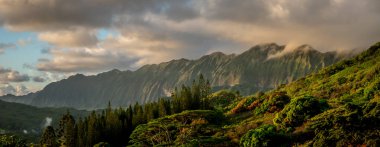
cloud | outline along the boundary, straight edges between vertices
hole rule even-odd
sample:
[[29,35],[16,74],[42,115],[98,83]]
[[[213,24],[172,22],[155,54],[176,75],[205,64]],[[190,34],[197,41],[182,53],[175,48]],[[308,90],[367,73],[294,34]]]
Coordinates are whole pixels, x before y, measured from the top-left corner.
[[37,65],[37,69],[41,71],[67,72],[89,72],[109,70],[115,68],[121,69],[127,67],[133,63],[133,57],[129,57],[124,54],[118,54],[118,52],[110,52],[105,49],[101,48],[91,48],[81,49],[73,48],[71,49],[56,49],[51,51],[50,53],[53,57],[53,59],[40,59]]
[[64,31],[44,32],[39,34],[38,37],[39,39],[47,42],[55,46],[62,47],[82,47],[95,46],[98,41],[97,37],[96,36],[96,31],[84,29],[74,29],[76,30]]
[[33,38],[29,38],[25,39],[20,39],[17,41],[17,45],[21,46],[25,46],[31,44],[33,42],[32,39]]
[[192,6],[191,3],[186,0],[111,0],[107,1],[101,0],[51,0],[47,1],[43,0],[20,0],[16,1],[8,0],[0,0],[0,17],[4,25],[11,30],[22,31],[29,30],[38,31],[45,30],[70,29],[73,27],[85,27],[89,28],[110,27],[114,21],[117,21],[119,16],[127,14],[140,17],[147,13],[161,13],[174,20],[183,20],[187,18],[192,18],[198,15]]
[[[156,63],[177,58],[197,58],[211,51],[223,51],[227,53],[238,53],[256,44],[272,42],[294,46],[308,44],[322,51],[328,51],[342,49],[364,48],[380,40],[380,32],[378,28],[380,24],[380,4],[378,0],[291,0],[244,0],[239,2],[228,0],[214,0],[210,1],[194,0],[113,0],[106,1],[100,0],[32,0],[21,0],[17,1],[7,0],[0,0],[0,23],[8,29],[16,31],[33,31],[38,33],[38,38],[50,44],[49,48],[42,50],[46,54],[37,61],[37,69],[41,71],[70,73],[75,72],[98,72],[115,68],[124,69],[134,69],[144,64]],[[119,35],[111,35],[104,39],[96,35],[100,28],[115,31]]]
[[31,92],[23,85],[17,85],[15,88],[14,86],[9,84],[6,84],[2,86],[0,84],[0,96],[10,94],[19,96],[21,95],[25,95]]
[[1,83],[18,82],[25,82],[30,80],[30,77],[26,74],[22,74],[17,71],[11,70],[13,69],[8,69],[0,67],[0,81]]
[[45,78],[40,77],[36,76],[37,77],[33,77],[33,81],[36,82],[45,82]]
[[46,117],[45,120],[45,122],[43,126],[45,128],[49,126],[51,126],[52,120],[54,120],[50,117]]
[[15,48],[17,46],[15,44],[9,43],[0,43],[0,54],[5,53],[3,52],[7,49]]

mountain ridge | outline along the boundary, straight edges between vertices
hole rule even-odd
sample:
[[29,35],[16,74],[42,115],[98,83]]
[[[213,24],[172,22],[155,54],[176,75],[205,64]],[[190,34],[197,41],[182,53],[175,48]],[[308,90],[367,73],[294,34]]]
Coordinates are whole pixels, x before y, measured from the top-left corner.
[[[217,52],[206,55],[198,59],[192,60],[182,58],[156,64],[145,65],[134,71],[127,70],[123,71],[116,69],[96,75],[88,76],[78,74],[62,80],[48,84],[43,90],[39,91],[32,95],[17,97],[19,99],[30,99],[25,101],[17,100],[18,102],[41,107],[73,107],[79,109],[95,109],[107,107],[105,104],[110,101],[113,106],[127,106],[136,102],[143,103],[157,100],[160,97],[168,96],[174,88],[183,84],[188,84],[200,74],[204,75],[215,89],[226,88],[240,90],[242,94],[248,94],[257,91],[262,91],[274,88],[278,85],[287,83],[314,71],[332,64],[346,57],[339,57],[337,53],[322,53],[310,47],[311,51],[291,52],[279,57],[267,60],[269,55],[284,51],[285,47],[273,43],[257,45],[240,54],[231,54],[227,55],[221,52]],[[2,98],[1,99],[8,101],[13,101],[12,98]]]

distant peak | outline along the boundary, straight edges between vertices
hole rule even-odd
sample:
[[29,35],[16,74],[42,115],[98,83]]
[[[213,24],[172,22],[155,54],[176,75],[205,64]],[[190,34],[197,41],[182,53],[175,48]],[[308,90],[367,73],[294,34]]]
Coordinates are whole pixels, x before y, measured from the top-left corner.
[[296,51],[316,51],[316,49],[315,49],[311,46],[307,44],[303,44],[305,45],[302,45],[294,49]]
[[114,73],[118,73],[122,72],[118,69],[114,69],[108,72]]
[[67,78],[70,79],[79,79],[85,77],[85,75],[78,73],[74,75],[73,75]]
[[284,47],[285,46],[281,46],[275,43],[262,43],[264,44],[259,44],[255,46],[250,49],[251,51],[254,50],[258,50],[264,52],[264,51],[267,52],[279,51],[283,49]]
[[262,44],[257,44],[256,46],[264,48],[275,47],[280,47],[278,44],[274,43],[260,43]]
[[226,55],[222,52],[221,52],[217,51],[219,52],[214,52],[208,55],[213,56],[222,56]]

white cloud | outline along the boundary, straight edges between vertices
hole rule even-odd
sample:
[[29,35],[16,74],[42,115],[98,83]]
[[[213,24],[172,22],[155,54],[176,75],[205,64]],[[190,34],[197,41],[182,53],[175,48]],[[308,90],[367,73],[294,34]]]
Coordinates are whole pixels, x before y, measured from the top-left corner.
[[44,128],[48,127],[49,125],[50,127],[53,119],[50,117],[46,117],[45,119]]
[[29,93],[30,91],[23,85],[17,85],[15,88],[14,86],[9,84],[5,84],[5,85],[0,86],[0,96],[8,94],[17,95],[17,96],[21,95],[25,95]]
[[71,30],[67,31],[59,31],[45,32],[41,33],[38,35],[39,39],[47,42],[53,45],[60,47],[82,47],[95,46],[98,41],[97,37],[96,36],[96,31],[81,28]]

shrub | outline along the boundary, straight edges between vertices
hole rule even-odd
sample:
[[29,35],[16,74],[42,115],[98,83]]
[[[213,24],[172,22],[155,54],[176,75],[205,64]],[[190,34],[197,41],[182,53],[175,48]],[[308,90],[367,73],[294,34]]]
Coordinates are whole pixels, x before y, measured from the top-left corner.
[[202,143],[203,139],[202,137],[206,136],[209,137],[216,133],[216,130],[220,129],[220,123],[224,121],[224,117],[223,113],[217,111],[205,110],[194,110],[190,111],[185,111],[181,113],[168,116],[153,120],[146,124],[139,125],[133,132],[130,137],[130,144],[137,146],[176,146],[185,144],[189,145],[193,145],[197,143]]
[[227,90],[222,90],[217,92],[216,92],[208,96],[209,101],[211,106],[215,108],[215,109],[222,110],[224,111],[224,107],[225,108],[239,97],[239,96],[236,92]]
[[274,146],[289,146],[289,140],[287,136],[282,133],[280,133],[277,131],[275,126],[271,125],[264,125],[260,127],[252,130],[251,130],[244,135],[240,140],[240,146],[249,147],[265,146],[269,147]]
[[26,141],[16,136],[0,135],[0,146],[3,147],[26,147],[27,145],[26,146]]
[[99,143],[94,145],[94,147],[112,147],[106,142],[99,142]]
[[232,110],[231,108],[230,114],[234,114],[242,112],[249,110],[248,108],[253,102],[257,100],[257,98],[253,96],[250,96],[246,97],[239,102]]
[[305,97],[300,97],[292,100],[281,112],[277,113],[275,118],[273,120],[274,123],[277,127],[282,128],[291,129],[300,125],[306,120],[322,112],[328,108],[326,101],[319,101],[315,98],[311,96],[303,96]]
[[380,146],[380,136],[379,132],[380,128],[380,104],[376,102],[372,103],[368,103],[362,106],[351,104],[349,103],[343,106],[330,110],[320,114],[311,119],[307,126],[306,126],[308,130],[314,130],[315,136],[312,142],[314,146],[363,146]]
[[[260,114],[268,112],[271,113],[282,110],[286,104],[288,104],[290,100],[290,97],[285,94],[287,93],[283,92],[277,92],[272,94],[268,97],[260,104],[258,104],[254,110],[256,114]],[[256,105],[256,104],[252,104],[252,105]],[[252,107],[254,106],[250,106]]]
[[348,78],[343,77],[339,77],[337,80],[339,85],[346,83],[347,79]]

